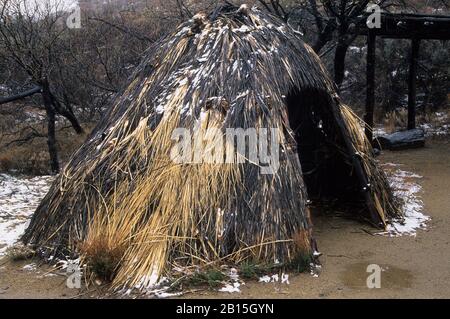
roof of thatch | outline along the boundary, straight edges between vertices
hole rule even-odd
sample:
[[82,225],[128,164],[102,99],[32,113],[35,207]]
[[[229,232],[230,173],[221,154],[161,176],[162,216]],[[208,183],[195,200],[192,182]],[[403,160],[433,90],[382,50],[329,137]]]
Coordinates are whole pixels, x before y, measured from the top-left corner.
[[[333,86],[316,54],[300,40],[295,31],[274,17],[255,8],[225,6],[208,16],[198,15],[182,25],[170,36],[148,51],[126,90],[116,98],[110,110],[88,140],[72,158],[36,212],[23,240],[41,247],[80,249],[87,259],[96,246],[122,256],[115,284],[148,285],[172,264],[190,265],[221,260],[238,262],[248,258],[268,262],[290,262],[300,256],[311,256],[311,236],[309,216],[299,160],[292,146],[295,142],[291,137],[285,101],[285,97],[295,90],[310,88],[324,92],[337,104],[329,111],[345,124],[355,152],[366,154],[364,166],[371,183],[378,179],[382,194],[386,184],[369,155],[369,148],[355,127],[358,122],[347,110],[341,114]],[[280,128],[284,133],[281,137],[280,168],[276,175],[260,175],[258,166],[249,162],[237,165],[216,164],[180,165],[170,160],[168,155],[173,144],[170,133],[177,127],[195,128],[197,124],[227,128]],[[391,195],[380,195],[379,204],[386,207]]]

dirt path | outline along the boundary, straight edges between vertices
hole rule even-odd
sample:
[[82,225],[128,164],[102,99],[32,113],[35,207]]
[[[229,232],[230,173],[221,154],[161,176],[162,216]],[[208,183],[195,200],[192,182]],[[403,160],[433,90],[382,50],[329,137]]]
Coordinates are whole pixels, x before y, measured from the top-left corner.
[[[185,295],[184,298],[362,298],[450,298],[450,139],[429,142],[426,148],[392,153],[387,152],[381,156],[381,161],[402,164],[401,169],[413,172],[422,176],[419,183],[423,188],[421,195],[425,205],[424,211],[432,218],[426,231],[419,230],[416,237],[408,237],[392,238],[369,235],[372,229],[364,224],[338,217],[321,217],[315,219],[315,233],[321,253],[322,271],[318,278],[305,274],[290,276],[288,285],[247,282],[241,289],[241,293],[228,294],[208,291]],[[65,288],[65,278],[60,276],[40,277],[46,269],[39,269],[40,274],[22,268],[24,263],[14,264],[8,263],[0,267],[0,298],[30,297],[35,298],[64,298],[76,296],[79,292]],[[381,289],[368,289],[366,285],[367,269],[368,264],[378,264],[386,271],[382,272]]]

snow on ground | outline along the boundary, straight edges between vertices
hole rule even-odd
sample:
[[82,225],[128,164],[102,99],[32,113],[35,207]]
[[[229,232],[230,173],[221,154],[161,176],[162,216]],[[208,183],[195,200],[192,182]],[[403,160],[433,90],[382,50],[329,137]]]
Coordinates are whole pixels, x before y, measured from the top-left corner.
[[449,134],[450,134],[450,126],[449,124],[445,124],[441,126],[434,126],[430,124],[426,123],[428,124],[423,124],[419,126],[425,131],[425,135],[428,137],[435,136],[445,136]]
[[388,135],[388,134],[385,129],[384,126],[380,125],[377,125],[377,126],[373,128],[373,135],[374,137],[378,137],[386,135]]
[[225,286],[220,289],[219,288],[219,292],[235,293],[239,293],[240,292],[240,288],[241,284],[239,282],[236,282],[232,283],[226,283]]
[[[261,283],[277,283],[289,285],[290,284],[289,279],[289,274],[282,273],[281,276],[278,274],[269,275],[265,275],[259,278],[258,282]],[[311,266],[313,265],[312,263]]]
[[228,281],[224,282],[224,286],[218,290],[220,291],[218,292],[231,293],[239,293],[241,292],[240,287],[246,283],[242,281],[239,276],[238,271],[236,268],[230,268],[226,275],[229,279]]
[[434,117],[433,123],[427,123],[421,124],[418,126],[424,130],[427,137],[436,136],[444,136],[450,134],[450,120],[447,113],[441,112],[434,112],[436,113],[432,116]]
[[23,269],[27,271],[33,272],[36,271],[37,267],[38,266],[34,263],[33,263],[23,266]]
[[423,202],[421,199],[420,194],[422,187],[416,182],[423,177],[411,172],[405,171],[398,168],[399,164],[387,163],[382,165],[385,169],[387,173],[389,182],[393,190],[395,196],[404,201],[402,207],[405,216],[404,220],[394,220],[387,228],[386,232],[380,233],[392,237],[397,237],[405,235],[415,236],[418,229],[425,229],[427,221],[431,218],[423,213]]
[[30,217],[48,190],[53,177],[49,176],[31,177],[21,177],[4,174],[0,174],[0,256],[4,254],[7,248],[15,243],[23,233],[26,227]]
[[[119,294],[128,297],[138,296],[144,294],[149,297],[158,298],[160,299],[181,296],[188,292],[187,290],[177,291],[172,291],[172,285],[169,279],[165,277],[158,279],[157,278],[155,283],[147,286],[137,285],[131,288],[125,288],[116,292]],[[217,290],[218,292],[229,293],[241,293],[240,288],[246,283],[239,277],[237,268],[229,268],[226,264],[221,267],[226,278],[221,283],[222,287]],[[194,274],[191,269],[179,267],[175,267],[173,270],[188,277]]]

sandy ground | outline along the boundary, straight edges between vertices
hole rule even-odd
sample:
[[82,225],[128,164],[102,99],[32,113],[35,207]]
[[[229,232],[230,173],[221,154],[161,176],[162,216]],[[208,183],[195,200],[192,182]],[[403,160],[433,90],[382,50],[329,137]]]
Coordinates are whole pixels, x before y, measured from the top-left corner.
[[[427,230],[419,230],[416,237],[408,237],[390,238],[371,234],[375,230],[359,222],[339,217],[321,216],[315,218],[315,232],[320,250],[324,255],[320,258],[323,267],[320,276],[316,278],[309,274],[289,275],[289,285],[283,284],[248,282],[241,288],[241,292],[233,294],[209,291],[201,291],[184,295],[183,298],[450,298],[450,139],[429,142],[426,148],[396,152],[386,152],[379,158],[383,162],[390,162],[402,164],[401,168],[423,176],[418,183],[423,187],[421,195],[425,205],[425,213],[432,217]],[[47,266],[40,267],[36,270],[22,269],[31,262],[11,263],[0,259],[0,298],[66,298],[93,297],[100,295],[98,291],[86,293],[66,288],[66,276],[50,276],[44,274],[52,269]],[[383,269],[380,289],[368,289],[366,285],[367,267],[371,264],[379,264]]]

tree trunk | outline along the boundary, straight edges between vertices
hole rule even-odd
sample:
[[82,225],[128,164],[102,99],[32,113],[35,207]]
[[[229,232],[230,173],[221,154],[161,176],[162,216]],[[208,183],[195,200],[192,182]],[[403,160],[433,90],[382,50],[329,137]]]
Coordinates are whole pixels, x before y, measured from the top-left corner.
[[46,111],[48,124],[47,122],[47,142],[50,159],[51,170],[53,174],[57,174],[59,171],[59,165],[57,149],[56,144],[56,135],[55,128],[56,116],[55,111],[52,104],[52,99],[47,80],[44,80],[42,84],[42,95],[44,104]]
[[419,52],[420,44],[420,40],[416,39],[412,39],[412,44],[410,60],[410,64],[408,86],[408,130],[416,129],[416,95],[417,67]]
[[65,108],[61,103],[60,103],[56,97],[52,94],[50,90],[49,89],[50,99],[52,104],[57,114],[58,114],[65,117],[71,124],[77,134],[81,134],[84,132],[75,115],[70,107],[70,104],[67,103]]
[[59,166],[58,155],[56,146],[55,125],[55,113],[51,111],[47,111],[48,123],[48,139],[47,141],[50,158],[50,162],[51,168],[53,174],[57,174],[59,171]]
[[365,129],[365,133],[368,140],[372,143],[373,137],[374,116],[375,98],[375,74],[376,52],[376,37],[373,32],[369,32],[367,39],[367,58],[366,85],[366,106],[364,120],[366,125]]
[[336,48],[334,62],[334,79],[336,84],[338,88],[338,91],[344,79],[345,75],[345,61],[346,55],[348,48],[348,44],[343,40],[339,40],[337,45]]

